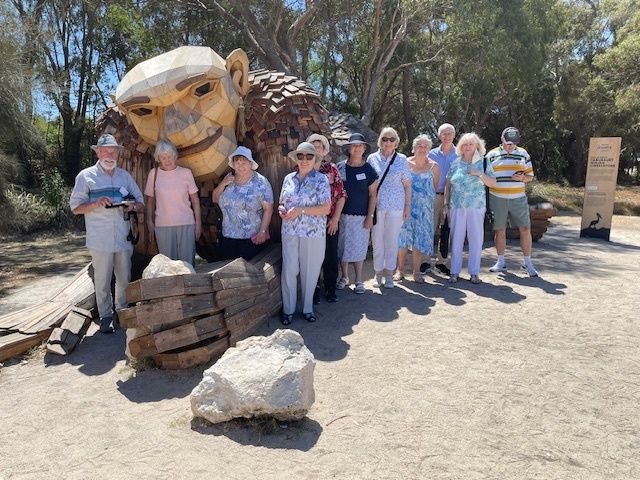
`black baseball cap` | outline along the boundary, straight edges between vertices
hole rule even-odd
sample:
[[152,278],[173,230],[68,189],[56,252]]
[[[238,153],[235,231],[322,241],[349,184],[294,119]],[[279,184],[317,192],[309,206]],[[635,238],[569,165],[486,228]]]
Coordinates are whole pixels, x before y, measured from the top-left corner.
[[521,140],[520,132],[514,127],[508,127],[503,130],[501,138],[502,138],[503,142],[508,143],[519,144]]

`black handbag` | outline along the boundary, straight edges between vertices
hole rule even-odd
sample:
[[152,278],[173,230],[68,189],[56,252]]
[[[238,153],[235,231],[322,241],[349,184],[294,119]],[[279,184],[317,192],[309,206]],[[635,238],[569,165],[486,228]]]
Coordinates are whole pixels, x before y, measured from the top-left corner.
[[[377,188],[376,193],[378,193],[380,189],[382,184],[388,173],[391,166],[394,162],[398,152],[394,152],[394,154],[392,158],[387,166],[379,183],[378,184]],[[377,221],[377,205],[373,213],[373,225],[376,225]]]
[[445,217],[443,222],[440,228],[439,249],[440,254],[443,259],[447,258],[449,251],[450,228],[448,221],[448,217]]
[[[489,200],[489,187],[485,186],[486,205],[485,216],[484,221],[486,225],[492,226],[494,222],[494,212],[491,210]],[[483,173],[486,172],[487,164],[487,158],[483,156]]]

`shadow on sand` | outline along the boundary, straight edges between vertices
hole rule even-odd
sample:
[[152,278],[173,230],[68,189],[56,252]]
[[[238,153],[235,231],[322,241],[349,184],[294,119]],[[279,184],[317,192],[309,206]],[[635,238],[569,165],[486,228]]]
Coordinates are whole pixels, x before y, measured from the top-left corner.
[[224,436],[239,444],[257,446],[274,449],[284,449],[297,450],[306,452],[315,446],[323,430],[322,426],[315,420],[306,417],[298,421],[283,422],[270,418],[236,419],[219,424],[212,424],[200,418],[192,418],[191,423],[191,429],[203,435]]

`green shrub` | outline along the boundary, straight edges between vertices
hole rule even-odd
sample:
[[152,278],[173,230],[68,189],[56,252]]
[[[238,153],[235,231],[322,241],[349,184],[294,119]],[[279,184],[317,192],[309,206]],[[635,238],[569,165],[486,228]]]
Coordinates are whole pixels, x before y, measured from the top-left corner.
[[11,185],[5,192],[5,196],[8,202],[6,215],[1,215],[0,228],[6,233],[26,233],[44,229],[50,228],[55,220],[56,214],[55,208],[48,204],[43,198],[32,193],[27,192],[17,186]]

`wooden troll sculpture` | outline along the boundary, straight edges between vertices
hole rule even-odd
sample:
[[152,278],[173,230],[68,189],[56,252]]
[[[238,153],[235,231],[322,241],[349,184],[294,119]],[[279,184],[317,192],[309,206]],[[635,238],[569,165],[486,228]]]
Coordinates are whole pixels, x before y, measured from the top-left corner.
[[[211,192],[228,168],[227,157],[239,142],[251,149],[260,167],[259,171],[269,179],[277,199],[283,178],[294,167],[286,155],[312,133],[321,133],[331,139],[327,112],[321,102],[320,97],[301,80],[283,73],[265,70],[249,71],[249,61],[244,51],[236,49],[225,60],[209,47],[184,46],[142,62],[129,71],[118,85],[114,99],[115,106],[108,108],[97,121],[97,133],[112,133],[125,148],[119,166],[128,170],[143,189],[147,176],[154,165],[153,148],[159,139],[166,138],[175,143],[179,153],[178,164],[191,169],[200,189],[203,231],[197,251],[208,260],[215,259],[215,246],[221,222],[219,210],[211,202]],[[139,253],[152,254],[146,241],[145,221],[139,218],[141,240],[136,248]],[[279,238],[279,219],[275,215],[271,227],[271,235]]]

